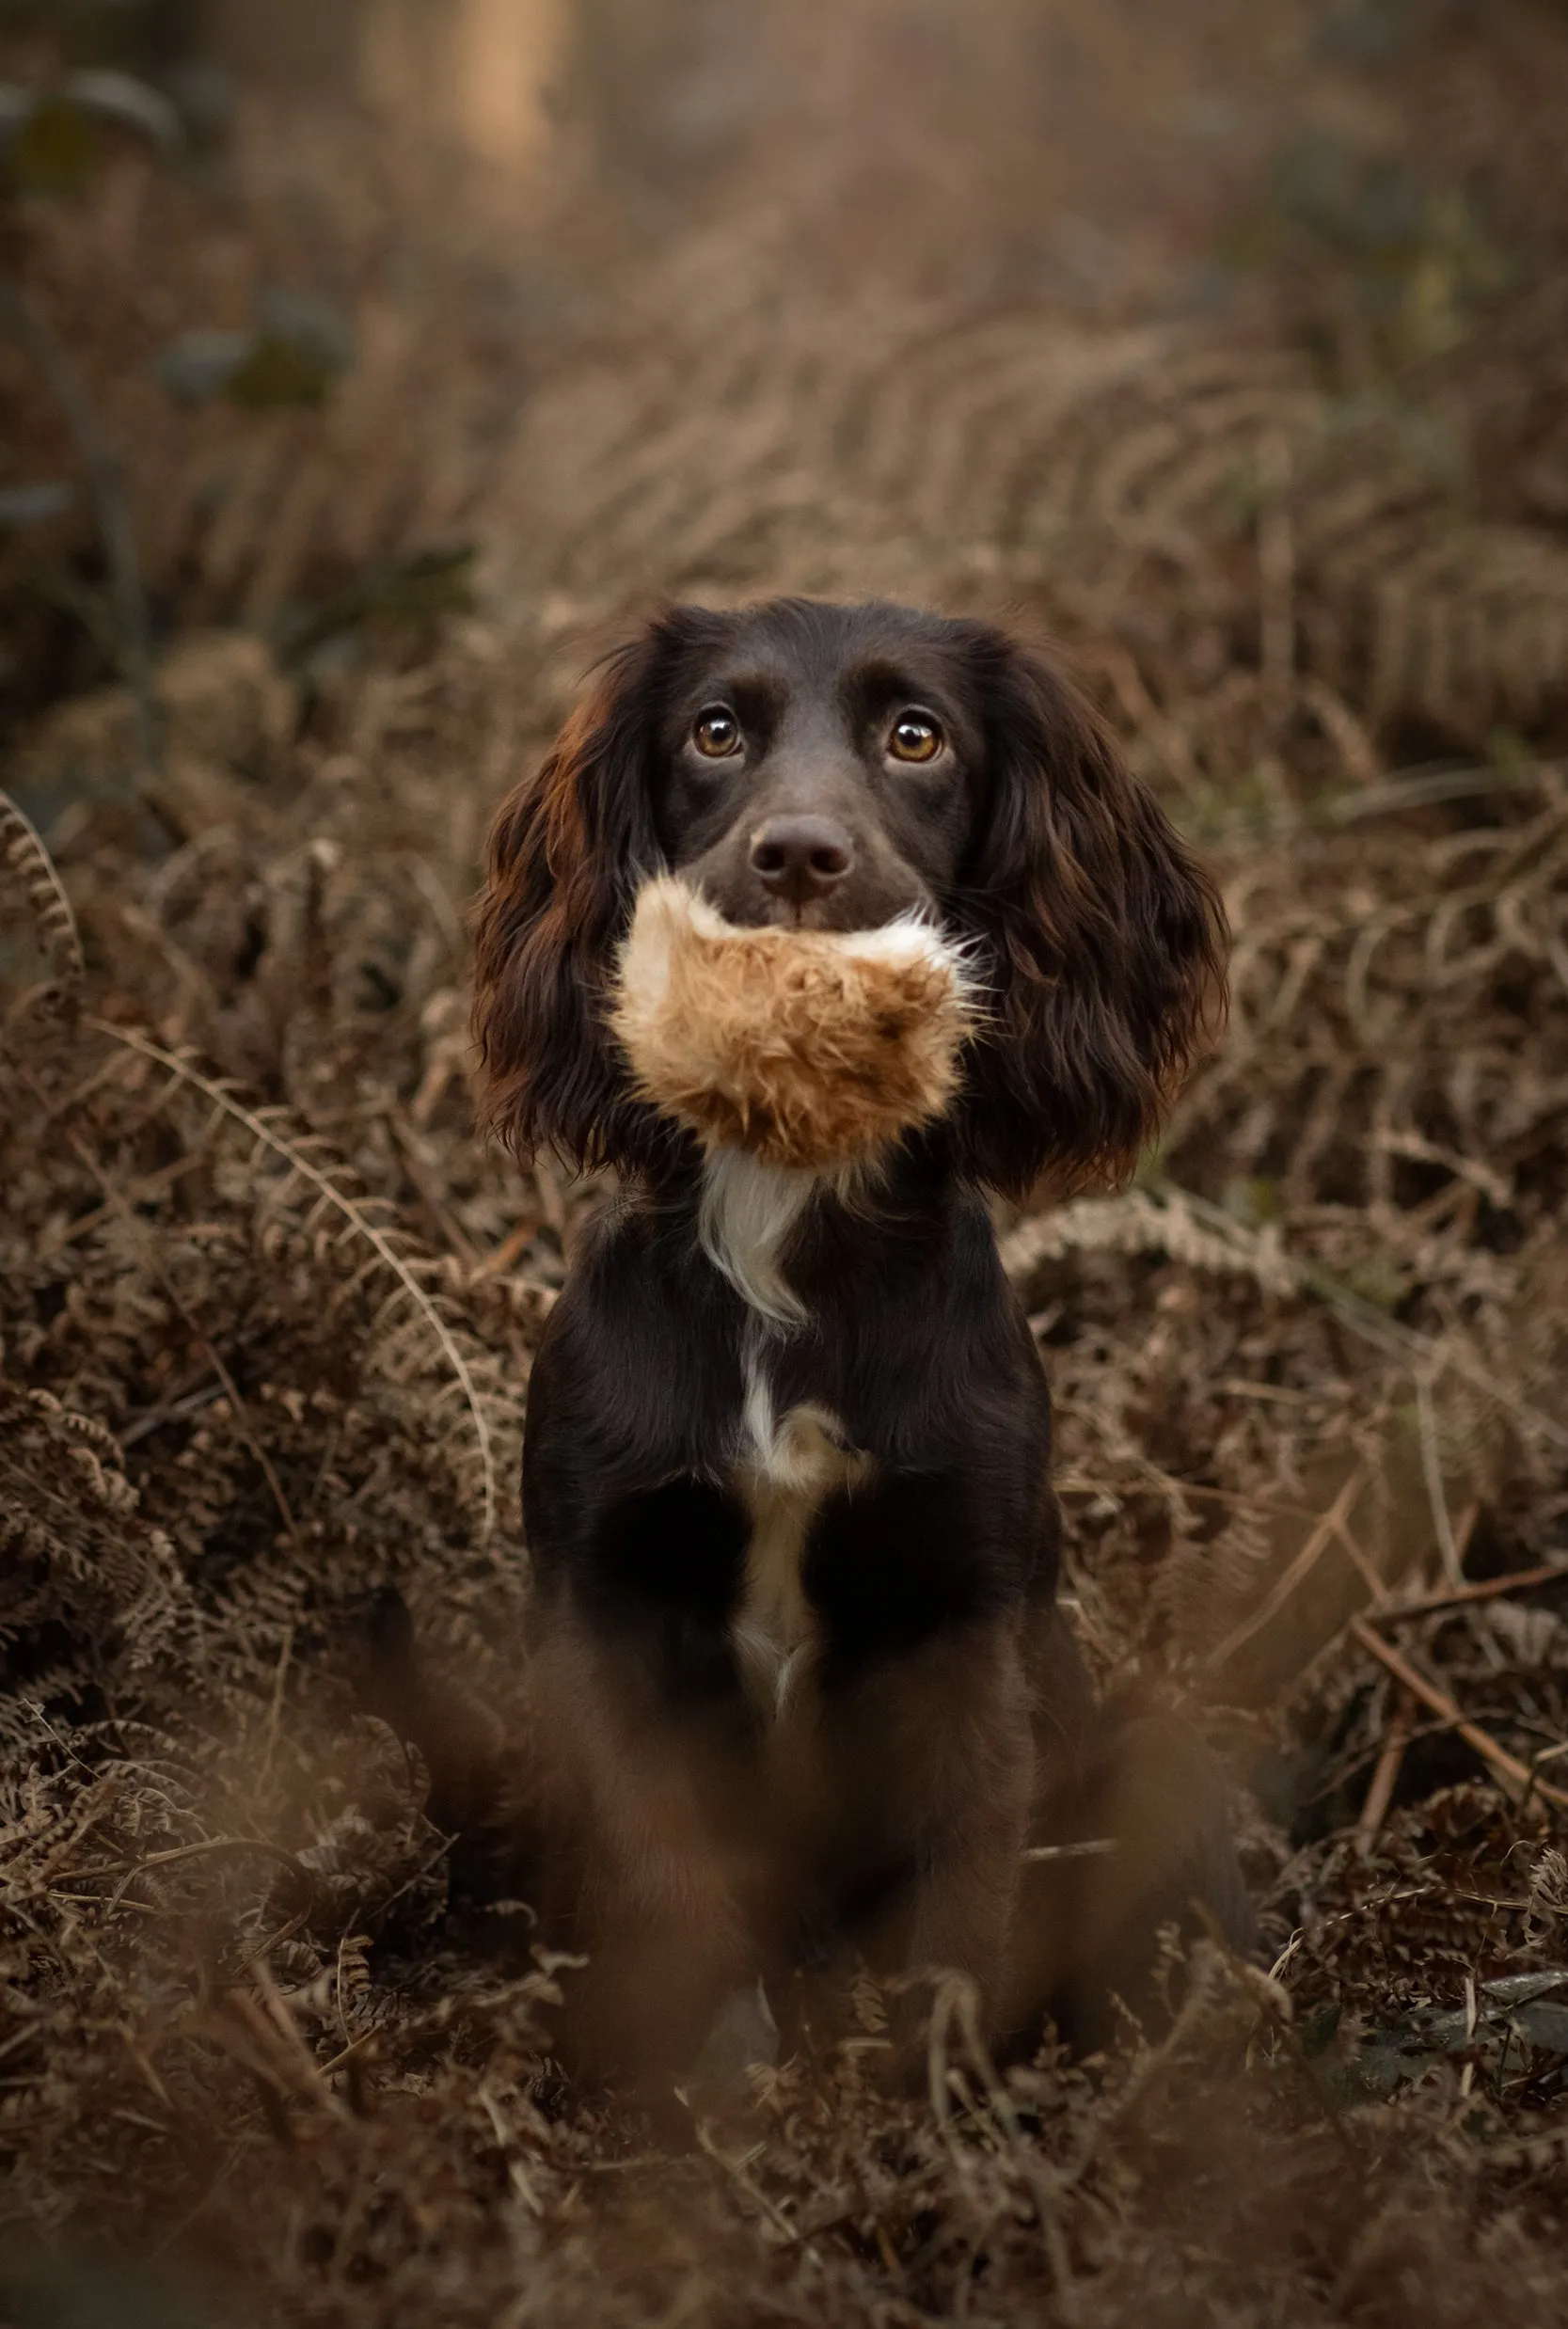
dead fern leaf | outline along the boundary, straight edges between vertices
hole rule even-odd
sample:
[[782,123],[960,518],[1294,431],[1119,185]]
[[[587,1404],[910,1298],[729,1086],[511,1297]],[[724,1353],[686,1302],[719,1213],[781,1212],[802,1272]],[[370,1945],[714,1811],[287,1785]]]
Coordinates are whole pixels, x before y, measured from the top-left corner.
[[413,1313],[420,1332],[450,1375],[467,1412],[479,1470],[480,1543],[489,1544],[495,1532],[499,1505],[499,1484],[491,1410],[496,1398],[480,1387],[477,1359],[466,1351],[460,1335],[424,1282],[423,1271],[436,1265],[408,1249],[407,1241],[376,1217],[378,1207],[343,1184],[344,1167],[325,1156],[313,1135],[286,1122],[280,1111],[251,1106],[226,1084],[138,1030],[94,1018],[88,1022],[96,1031],[139,1055],[201,1095],[283,1168],[273,1201],[283,1202],[290,1183],[310,1194],[309,1220],[337,1219],[340,1242],[360,1242],[370,1249],[364,1271],[384,1270],[394,1282],[380,1317],[383,1323],[405,1305]]
[[39,946],[51,962],[55,977],[64,987],[73,987],[84,976],[85,965],[79,930],[71,903],[47,848],[26,814],[8,795],[0,790],[0,860],[21,888],[32,914]]
[[1022,1280],[1043,1261],[1084,1251],[1160,1254],[1207,1273],[1250,1275],[1264,1292],[1284,1296],[1300,1291],[1301,1279],[1297,1266],[1284,1254],[1276,1230],[1250,1231],[1239,1223],[1218,1226],[1199,1218],[1192,1203],[1180,1192],[1157,1197],[1139,1189],[1114,1197],[1080,1199],[1063,1208],[1023,1220],[1002,1243],[1002,1260],[1008,1276]]

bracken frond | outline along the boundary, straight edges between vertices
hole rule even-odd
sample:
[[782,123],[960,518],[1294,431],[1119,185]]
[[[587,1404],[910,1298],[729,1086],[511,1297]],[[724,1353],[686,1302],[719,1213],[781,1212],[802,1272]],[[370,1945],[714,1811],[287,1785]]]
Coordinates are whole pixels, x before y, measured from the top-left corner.
[[40,949],[50,960],[55,977],[63,986],[76,983],[84,976],[84,957],[75,913],[54,862],[31,820],[10,796],[0,790],[0,861],[21,891],[31,911]]
[[343,1185],[343,1166],[324,1160],[320,1143],[303,1130],[286,1129],[280,1111],[253,1106],[222,1081],[140,1031],[93,1018],[88,1023],[100,1034],[146,1059],[203,1096],[284,1169],[285,1176],[309,1193],[312,1203],[341,1221],[343,1235],[371,1248],[367,1268],[381,1268],[396,1282],[392,1300],[409,1302],[418,1317],[420,1330],[461,1392],[479,1463],[481,1543],[488,1542],[496,1529],[499,1497],[497,1466],[488,1399],[476,1378],[476,1362],[421,1278],[425,1259],[405,1249],[404,1240],[375,1218],[374,1206]]
[[[344,118],[325,78],[285,121],[247,86],[221,179],[108,156],[71,203],[6,203],[7,258],[69,351],[124,481],[161,642],[162,768],[146,769],[125,687],[59,700],[102,614],[89,504],[7,539],[5,784],[61,851],[70,900],[28,824],[0,815],[0,2316],[164,2318],[182,2303],[333,2328],[894,2320],[1358,2319],[1568,2319],[1561,2201],[1568,1890],[1558,1831],[1568,1710],[1568,797],[1563,561],[1568,502],[1568,22],[1561,8],[1082,0],[606,0],[436,10],[366,0],[377,91],[428,119],[531,18],[572,26],[568,199],[469,211],[451,154]],[[752,2071],[752,2128],[691,2092],[703,2173],[612,2095],[555,2097],[552,1959],[522,1972],[540,1899],[528,1593],[511,1489],[530,1358],[602,1192],[503,1160],[473,1136],[462,915],[493,803],[536,762],[596,651],[666,594],[727,604],[783,592],[897,598],[1053,632],[1227,895],[1234,1015],[1132,1194],[1026,1215],[1005,1247],[1052,1386],[1066,1613],[1099,1683],[1182,1693],[1233,1775],[1259,1964],[1203,1953],[1171,2036],[996,2069],[961,1986],[938,1984],[925,2102],[882,2091],[883,1999],[858,1985],[853,2036]],[[320,404],[270,412],[148,393],[159,315],[244,314],[306,231],[356,346]],[[1313,127],[1306,195],[1354,210],[1271,261],[1250,158],[1296,103]],[[1099,131],[1212,111],[1219,19],[1230,138],[1151,135],[1118,175]],[[8,438],[61,473],[43,383],[7,364]],[[366,1656],[396,1594],[413,1622],[418,1713]],[[0,55],[30,86],[53,38],[38,8]],[[1234,205],[1246,282],[1197,262]],[[1291,35],[1290,86],[1242,28],[1269,17]],[[459,613],[467,544],[484,580],[482,620]],[[1148,238],[1132,215],[1164,182],[1175,198]],[[1389,356],[1415,307],[1438,329]],[[1383,44],[1370,103],[1351,54]]]

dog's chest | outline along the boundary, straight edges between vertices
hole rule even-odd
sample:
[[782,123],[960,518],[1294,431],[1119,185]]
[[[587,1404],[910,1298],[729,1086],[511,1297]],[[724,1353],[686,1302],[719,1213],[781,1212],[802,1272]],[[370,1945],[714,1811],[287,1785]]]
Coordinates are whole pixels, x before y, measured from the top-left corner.
[[732,1481],[751,1518],[740,1602],[731,1632],[747,1689],[763,1718],[774,1722],[784,1716],[809,1669],[816,1646],[816,1617],[804,1588],[802,1565],[814,1521],[831,1497],[863,1487],[872,1471],[871,1458],[849,1445],[836,1418],[821,1405],[801,1402],[778,1415],[766,1369],[754,1360],[747,1369],[742,1441]]

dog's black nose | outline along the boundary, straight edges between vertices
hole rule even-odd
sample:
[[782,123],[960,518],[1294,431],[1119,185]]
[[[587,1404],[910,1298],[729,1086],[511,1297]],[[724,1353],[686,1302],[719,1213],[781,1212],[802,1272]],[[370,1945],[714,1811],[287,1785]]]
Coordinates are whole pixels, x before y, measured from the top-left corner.
[[851,867],[853,855],[849,835],[835,820],[815,815],[772,817],[752,836],[751,863],[767,889],[797,905],[823,895],[842,880]]

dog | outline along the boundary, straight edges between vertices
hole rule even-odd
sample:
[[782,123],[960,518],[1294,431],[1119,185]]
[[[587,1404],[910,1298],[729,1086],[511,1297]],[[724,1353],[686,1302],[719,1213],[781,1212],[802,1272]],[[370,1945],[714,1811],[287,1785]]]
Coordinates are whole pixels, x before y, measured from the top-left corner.
[[[736,612],[673,607],[610,656],[542,767],[499,811],[475,923],[475,1022],[484,1123],[523,1156],[546,1146],[581,1167],[614,1167],[623,1192],[591,1229],[546,1324],[529,1386],[522,1503],[534,1576],[533,1682],[556,1839],[548,1929],[588,1957],[573,1993],[570,2046],[578,2061],[658,2085],[689,2068],[727,1998],[854,1952],[888,1974],[953,1968],[973,1982],[999,2046],[1061,2010],[1088,2029],[1112,1975],[1130,1989],[1160,1913],[1196,1894],[1232,1934],[1246,1918],[1215,1779],[1196,1738],[1155,1711],[1100,1715],[1056,1602],[1061,1521],[1050,1480],[1051,1402],[1037,1346],[1001,1266],[988,1199],[1125,1180],[1223,1006],[1225,927],[1215,892],[1083,695],[1052,663],[990,626],[897,608],[782,599]],[[721,1149],[711,1154],[639,1094],[607,1022],[615,961],[643,885],[677,873],[732,926],[846,933],[923,919],[975,965],[988,1006],[942,1119],[900,1139],[854,1184]],[[1039,1844],[1067,1838],[1056,1880]]]

